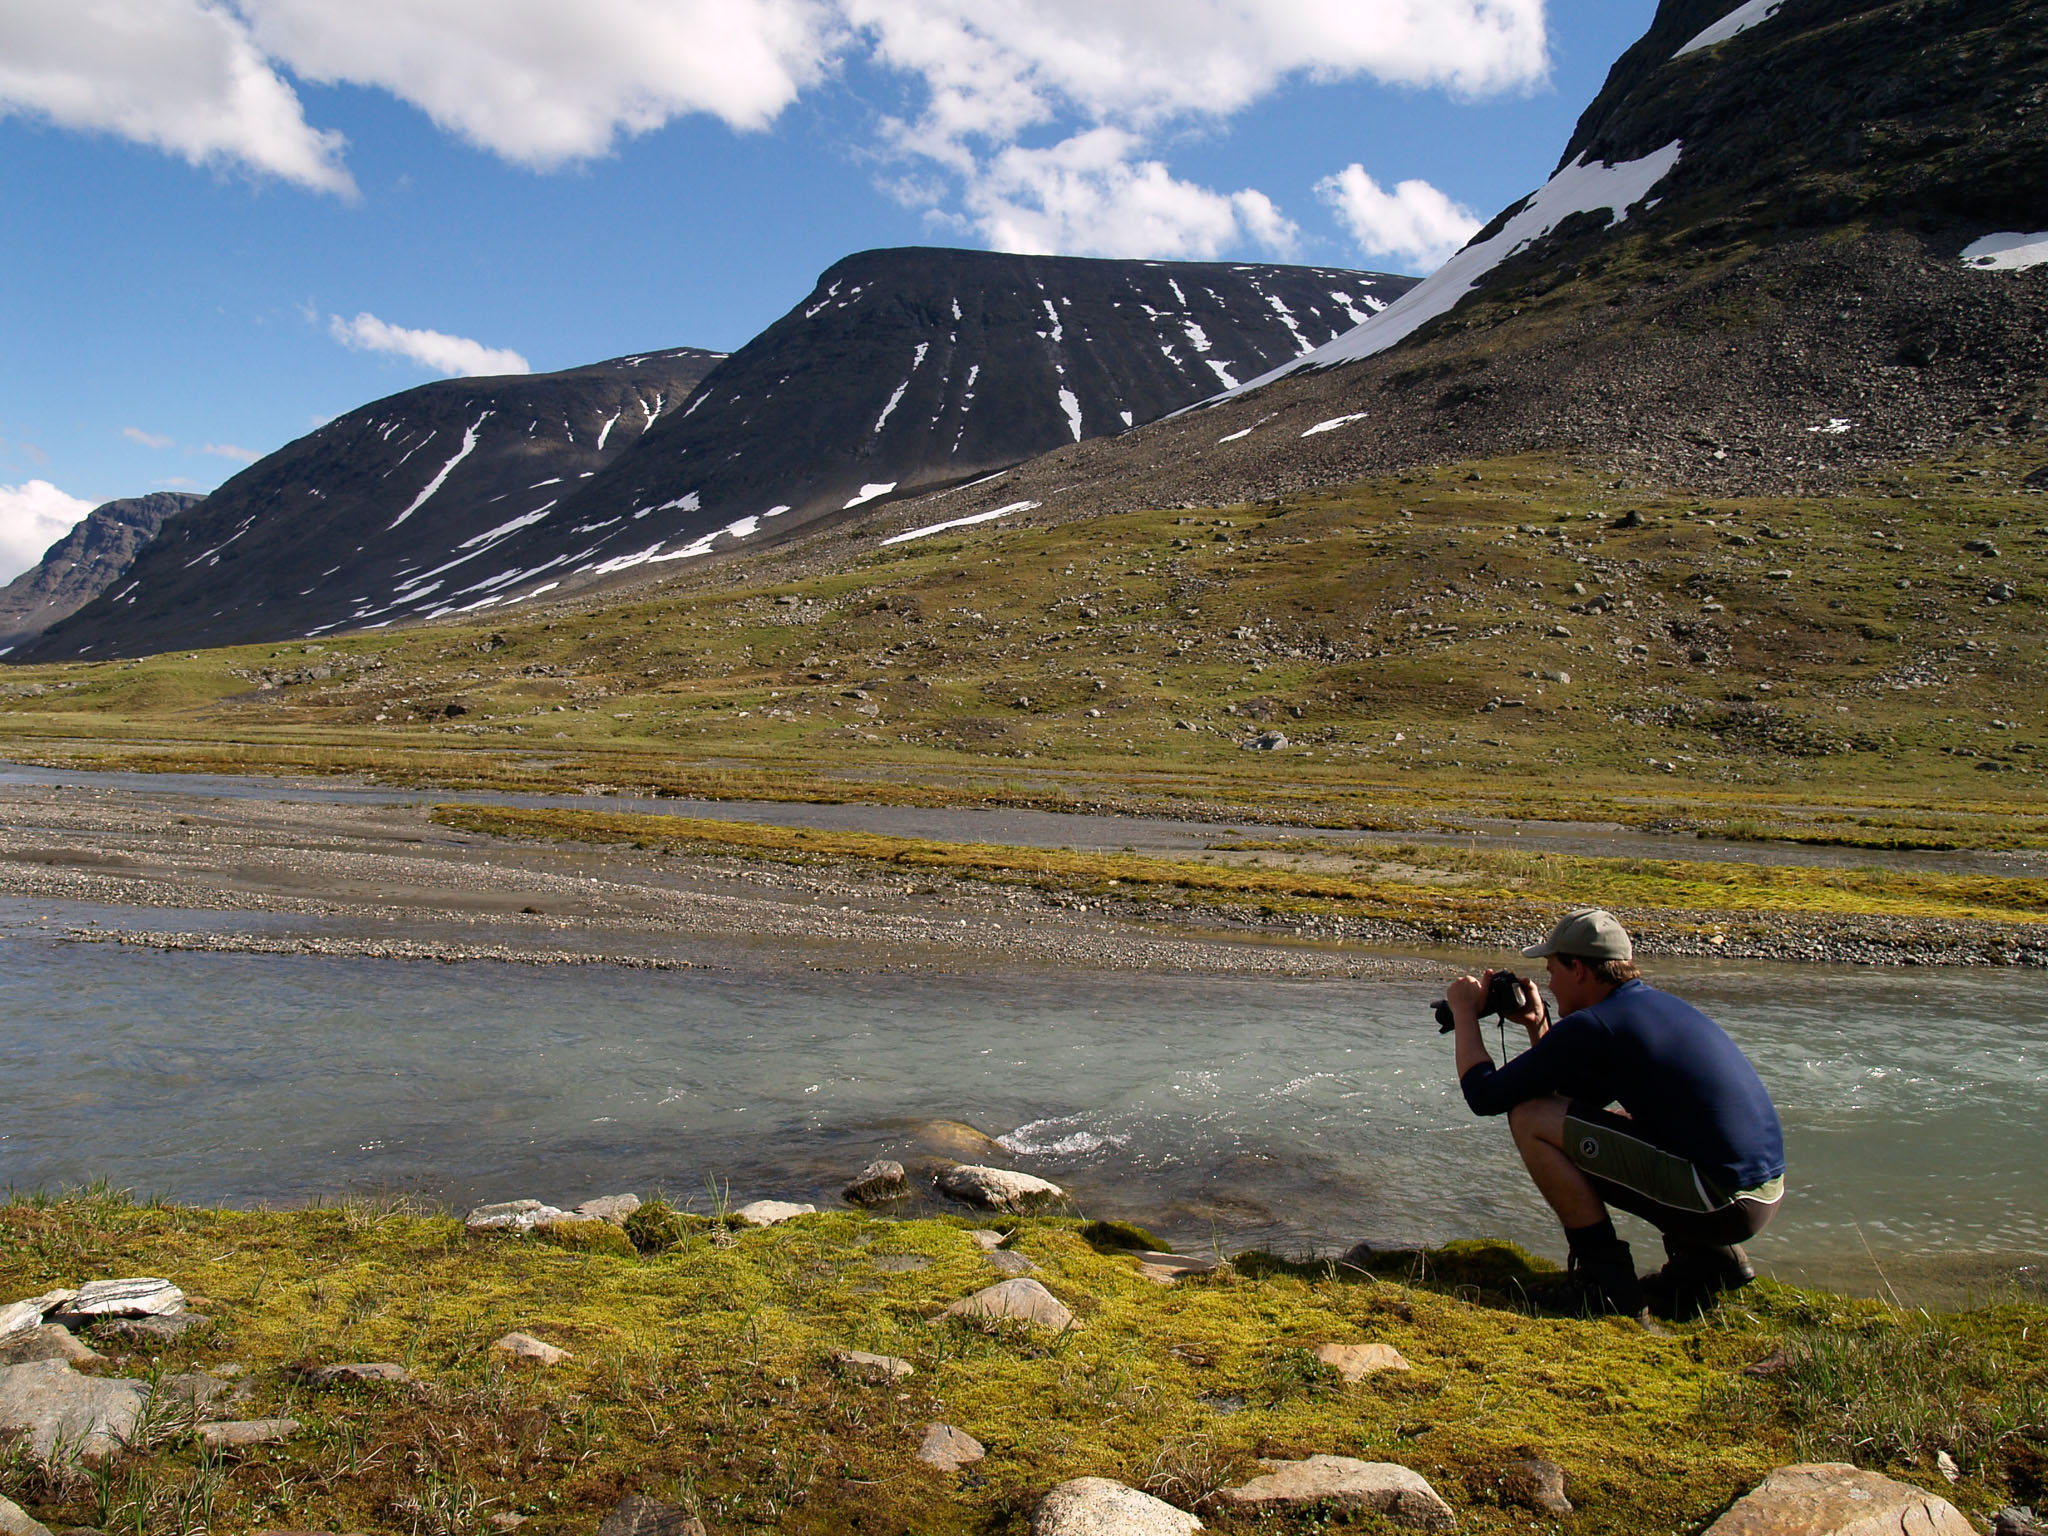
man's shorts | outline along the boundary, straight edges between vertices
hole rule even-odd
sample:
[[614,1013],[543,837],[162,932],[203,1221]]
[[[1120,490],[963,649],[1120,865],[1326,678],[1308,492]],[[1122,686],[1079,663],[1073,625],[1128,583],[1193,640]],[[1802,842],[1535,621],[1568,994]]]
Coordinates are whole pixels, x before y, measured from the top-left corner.
[[1705,1246],[1734,1245],[1758,1233],[1775,1215],[1784,1192],[1782,1176],[1752,1190],[1728,1191],[1694,1164],[1645,1140],[1636,1122],[1581,1100],[1570,1104],[1564,1124],[1564,1150],[1572,1162],[1586,1174],[1607,1204],[1644,1218],[1677,1242]]

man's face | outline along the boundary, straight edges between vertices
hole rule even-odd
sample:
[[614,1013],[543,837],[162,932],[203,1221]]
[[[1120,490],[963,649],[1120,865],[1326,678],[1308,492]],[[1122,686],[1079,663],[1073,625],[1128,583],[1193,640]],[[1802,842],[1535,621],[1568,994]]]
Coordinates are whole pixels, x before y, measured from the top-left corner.
[[1546,971],[1551,990],[1563,1015],[1575,1012],[1598,999],[1590,985],[1590,969],[1554,955],[1546,959]]

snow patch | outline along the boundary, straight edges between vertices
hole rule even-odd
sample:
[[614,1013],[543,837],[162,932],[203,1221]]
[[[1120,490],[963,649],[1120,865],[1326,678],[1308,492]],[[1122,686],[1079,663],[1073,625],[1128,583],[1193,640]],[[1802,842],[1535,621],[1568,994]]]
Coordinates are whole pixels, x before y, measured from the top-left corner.
[[1351,424],[1367,419],[1369,413],[1355,413],[1317,423],[1300,434],[1303,439],[1336,430]]
[[1063,343],[1064,331],[1062,320],[1058,310],[1051,300],[1043,300],[1051,324],[1050,339],[1056,344]]
[[1061,407],[1067,418],[1074,440],[1078,442],[1083,439],[1083,426],[1081,406],[1077,396],[1070,389],[1062,388],[1057,392]]
[[1844,418],[1831,418],[1825,425],[1809,425],[1806,429],[1809,433],[1834,436],[1845,435],[1854,430],[1854,421]]
[[1027,500],[1013,503],[1004,507],[907,531],[882,541],[884,546],[900,544],[959,528],[990,522],[1011,515],[1037,509],[1042,503]]
[[897,487],[897,482],[864,484],[860,493],[846,503],[842,510],[850,510],[891,492]]
[[1523,204],[1494,236],[1466,246],[1423,282],[1362,325],[1310,353],[1230,390],[1231,394],[1247,392],[1304,369],[1322,368],[1373,356],[1398,344],[1433,320],[1451,311],[1488,273],[1576,214],[1607,211],[1610,224],[1622,222],[1679,163],[1683,142],[1675,141],[1639,159],[1617,164],[1594,164],[1586,156],[1558,173]]
[[557,505],[559,501],[551,501],[542,507],[507,522],[489,531],[462,542],[457,548],[466,549],[494,542],[522,529],[533,525],[545,519]]
[[1674,54],[1674,59],[1720,44],[1772,18],[1782,10],[1787,0],[1746,0],[1748,1],[1697,35]]
[[480,428],[494,412],[485,410],[474,425],[466,430],[462,447],[441,469],[415,499],[394,521],[387,530],[394,529],[403,524],[442,488],[452,473],[478,446]]
[[623,413],[614,413],[605,423],[600,430],[596,445],[596,451],[602,453],[610,434]]
[[1206,359],[1207,365],[1216,375],[1226,390],[1235,390],[1241,387],[1231,372],[1227,363],[1213,359]]
[[1257,427],[1249,427],[1225,436],[1218,440],[1218,446],[1247,438],[1255,431]]
[[1183,323],[1184,331],[1197,353],[1205,354],[1212,350],[1212,344],[1203,327],[1189,319]]
[[653,513],[672,510],[691,512],[701,510],[701,493],[694,491],[682,497],[666,503],[641,509],[632,514],[635,520],[640,520]]
[[911,382],[907,379],[897,386],[888,400],[873,429],[874,434],[880,434],[888,420],[900,404]]
[[1134,427],[1134,412],[1127,410],[1123,410],[1118,413],[1127,429]]
[[1985,236],[1964,249],[1961,259],[1965,265],[1980,270],[2020,270],[2048,264],[2048,231],[2030,233],[1998,233]]

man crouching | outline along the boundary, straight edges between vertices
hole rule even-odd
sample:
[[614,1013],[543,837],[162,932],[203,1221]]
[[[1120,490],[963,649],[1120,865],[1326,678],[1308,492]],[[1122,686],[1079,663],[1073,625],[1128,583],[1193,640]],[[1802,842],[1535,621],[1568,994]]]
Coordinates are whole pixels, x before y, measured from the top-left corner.
[[[1775,1107],[1748,1059],[1720,1027],[1693,1006],[1645,984],[1633,962],[1631,938],[1610,912],[1588,908],[1570,913],[1524,957],[1543,958],[1562,1017],[1553,1024],[1535,984],[1522,984],[1523,1007],[1502,1015],[1527,1027],[1532,1049],[1497,1069],[1483,1043],[1478,1022],[1492,976],[1458,978],[1445,992],[1455,1031],[1457,1073],[1468,1106],[1478,1115],[1507,1114],[1517,1148],[1535,1185],[1561,1221],[1571,1254],[1566,1279],[1533,1298],[1554,1311],[1640,1315],[1650,1303],[1666,1316],[1693,1316],[1720,1294],[1755,1278],[1740,1242],[1761,1230],[1777,1211],[1784,1189],[1783,1138]],[[1630,1250],[1612,1225],[1610,1205],[1646,1219],[1662,1231],[1668,1260],[1661,1271],[1638,1280]]]

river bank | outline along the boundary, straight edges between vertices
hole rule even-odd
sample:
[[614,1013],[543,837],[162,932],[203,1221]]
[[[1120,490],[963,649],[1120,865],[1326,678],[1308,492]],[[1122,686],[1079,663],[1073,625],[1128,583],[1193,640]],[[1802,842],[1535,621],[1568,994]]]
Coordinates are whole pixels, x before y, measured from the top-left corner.
[[[522,1236],[467,1233],[460,1221],[374,1201],[269,1213],[136,1204],[104,1191],[0,1207],[0,1303],[134,1274],[168,1280],[200,1326],[85,1327],[81,1376],[141,1379],[167,1394],[136,1447],[89,1476],[0,1466],[0,1489],[49,1525],[156,1530],[202,1503],[212,1532],[290,1529],[586,1536],[626,1493],[670,1503],[711,1530],[1020,1532],[1047,1489],[1071,1477],[1108,1477],[1148,1490],[1224,1532],[1272,1527],[1229,1497],[1267,1462],[1335,1454],[1408,1470],[1441,1496],[1460,1529],[1490,1535],[1548,1527],[1558,1516],[1523,1464],[1550,1463],[1581,1532],[1697,1531],[1776,1465],[1839,1457],[1894,1474],[1983,1515],[2035,1495],[2048,1455],[2039,1408],[2048,1376],[2042,1304],[2009,1296],[1967,1313],[1932,1317],[1762,1281],[1701,1321],[1660,1327],[1534,1316],[1514,1296],[1542,1267],[1506,1245],[1467,1244],[1330,1265],[1239,1254],[1232,1265],[1161,1285],[1131,1246],[1141,1235],[1064,1216],[807,1214],[761,1229],[709,1207],[626,1228],[575,1220]],[[943,1314],[1001,1282],[1041,1289],[1072,1326]],[[206,1450],[195,1420],[268,1425],[237,1449]],[[1320,1528],[1313,1503],[1279,1516],[1284,1528]]]

